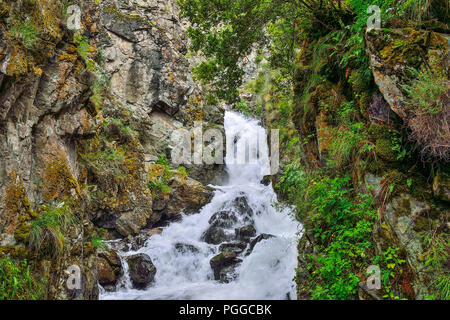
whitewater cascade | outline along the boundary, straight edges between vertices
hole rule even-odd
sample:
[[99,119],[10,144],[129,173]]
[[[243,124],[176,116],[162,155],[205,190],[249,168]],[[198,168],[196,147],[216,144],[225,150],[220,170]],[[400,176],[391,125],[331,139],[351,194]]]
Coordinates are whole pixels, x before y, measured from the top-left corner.
[[[184,215],[182,221],[170,223],[161,234],[151,236],[142,248],[136,251],[118,252],[123,257],[140,253],[144,253],[150,256],[157,270],[154,283],[147,290],[136,290],[131,288],[131,284],[126,274],[122,280],[122,286],[115,292],[102,292],[100,299],[201,299],[216,300],[227,299],[296,299],[296,293],[294,280],[297,254],[296,247],[301,225],[295,220],[291,209],[277,205],[277,198],[271,184],[266,186],[260,182],[269,171],[268,148],[266,139],[260,139],[257,163],[239,164],[232,164],[231,153],[237,149],[236,145],[247,137],[265,132],[258,122],[228,110],[225,115],[225,129],[228,149],[225,160],[229,177],[228,181],[222,186],[214,186],[216,192],[211,202],[202,208],[198,214]],[[249,246],[237,257],[244,260],[235,267],[233,279],[227,283],[216,281],[209,261],[219,253],[219,245],[209,244],[201,239],[210,226],[210,220],[217,213],[222,211],[233,212],[237,218],[230,222],[232,226],[225,231],[230,234],[234,234],[234,229],[244,226],[250,220],[241,218],[236,199],[244,199],[252,212],[251,221],[256,231],[256,235],[267,234],[275,236],[258,242],[250,254],[246,255]],[[187,246],[192,250],[180,250],[180,244]],[[246,150],[248,155],[253,150]],[[121,263],[126,264],[124,258]]]

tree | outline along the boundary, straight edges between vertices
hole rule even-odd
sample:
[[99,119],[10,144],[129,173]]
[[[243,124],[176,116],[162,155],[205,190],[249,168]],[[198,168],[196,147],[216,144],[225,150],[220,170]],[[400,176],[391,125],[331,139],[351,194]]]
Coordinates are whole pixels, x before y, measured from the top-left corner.
[[305,30],[309,33],[315,33],[319,36],[324,33],[342,28],[342,21],[351,19],[354,15],[337,0],[179,0],[182,16],[188,19],[192,25],[188,28],[188,34],[192,41],[191,50],[196,53],[201,52],[207,60],[194,67],[194,73],[199,80],[213,85],[215,93],[219,99],[223,99],[229,102],[235,102],[239,99],[237,89],[241,86],[244,73],[242,69],[242,59],[250,54],[255,47],[269,44],[269,35],[272,44],[269,60],[273,66],[284,68],[286,72],[293,72],[292,62],[295,50],[301,37],[301,30]]

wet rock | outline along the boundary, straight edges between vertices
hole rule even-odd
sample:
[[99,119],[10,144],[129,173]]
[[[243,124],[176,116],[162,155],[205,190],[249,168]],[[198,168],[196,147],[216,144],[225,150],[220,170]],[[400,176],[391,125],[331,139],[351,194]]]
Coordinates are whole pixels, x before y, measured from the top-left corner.
[[216,256],[211,259],[210,263],[211,267],[214,272],[214,279],[223,282],[227,282],[231,281],[234,277],[233,272],[237,265],[243,261],[238,258],[236,252],[223,252]]
[[268,186],[269,186],[272,181],[272,176],[268,175],[266,175],[261,182],[263,185]]
[[224,252],[234,252],[237,254],[239,254],[243,252],[247,246],[247,243],[243,242],[232,242],[228,243],[222,243],[219,247],[219,251]]
[[176,243],[175,246],[176,250],[181,253],[198,253],[199,251],[199,249],[193,245],[181,243]]
[[150,237],[154,235],[160,234],[164,231],[163,230],[162,228],[154,228],[146,232],[146,235]]
[[126,258],[129,268],[130,277],[133,285],[133,288],[143,290],[150,286],[153,281],[156,274],[156,268],[153,264],[151,259],[148,255],[140,253]]
[[103,286],[106,291],[114,291],[117,283],[120,278],[123,274],[123,270],[120,259],[118,255],[114,250],[108,249],[101,249],[98,253],[98,263],[97,267],[98,273],[98,279],[99,283]]
[[256,234],[256,230],[254,226],[252,225],[248,225],[243,227],[237,228],[235,230],[236,239],[244,241],[249,242],[251,237],[254,237]]
[[233,200],[232,204],[237,210],[241,215],[251,217],[253,216],[253,211],[249,205],[248,202],[247,198],[245,196],[241,196]]
[[99,258],[97,267],[98,273],[98,278],[99,284],[103,286],[106,291],[114,291],[116,285],[118,280],[113,269],[109,263],[103,258]]
[[238,220],[234,212],[230,211],[221,211],[216,213],[209,219],[209,224],[215,227],[226,228],[231,228]]
[[264,240],[265,240],[276,237],[274,235],[268,234],[263,233],[263,234],[258,235],[257,237],[251,240],[249,249],[247,253],[247,255],[251,254],[253,250],[257,243],[258,243]]
[[202,240],[209,244],[213,244],[217,245],[226,241],[230,240],[231,237],[225,233],[225,231],[221,228],[213,226],[212,226],[202,235]]

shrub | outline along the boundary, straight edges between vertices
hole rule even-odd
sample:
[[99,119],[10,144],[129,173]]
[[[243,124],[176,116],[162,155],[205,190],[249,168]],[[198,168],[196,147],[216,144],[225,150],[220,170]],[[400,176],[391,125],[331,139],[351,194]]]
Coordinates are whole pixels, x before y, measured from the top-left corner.
[[293,190],[296,183],[298,191],[295,195],[298,203],[303,203],[298,209],[306,227],[314,233],[314,253],[305,253],[305,258],[310,271],[308,286],[312,299],[350,299],[354,297],[357,291],[357,286],[360,280],[359,276],[368,266],[368,258],[372,249],[371,236],[372,228],[377,216],[375,211],[372,207],[372,200],[368,195],[360,194],[355,196],[350,186],[350,176],[332,178],[325,176],[317,176],[309,180],[305,174],[302,174],[290,167],[280,182],[289,185],[289,190]]
[[[148,187],[152,192],[154,199],[158,199],[161,194],[169,194],[171,191],[171,187],[167,184],[169,179],[175,174],[171,172],[170,166],[167,159],[165,155],[162,155],[156,162],[156,163],[149,168],[148,181]],[[183,167],[178,167],[177,172],[183,176],[185,173],[187,177],[186,169]]]

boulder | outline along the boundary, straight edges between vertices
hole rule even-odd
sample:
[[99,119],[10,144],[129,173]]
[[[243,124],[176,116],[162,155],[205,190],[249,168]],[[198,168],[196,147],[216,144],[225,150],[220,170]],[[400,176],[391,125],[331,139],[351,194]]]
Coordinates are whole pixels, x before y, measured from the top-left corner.
[[247,243],[243,242],[232,242],[228,243],[222,243],[219,247],[219,251],[224,252],[234,252],[237,254],[239,254],[243,252],[247,246]]
[[97,267],[98,273],[98,278],[99,284],[103,286],[107,291],[113,291],[114,288],[118,280],[111,265],[103,258],[99,258]]
[[265,240],[276,237],[274,235],[268,234],[263,233],[263,234],[258,235],[257,237],[251,240],[249,249],[247,253],[247,255],[251,254],[253,250],[257,243],[258,243],[264,240]]
[[156,268],[153,264],[151,258],[147,255],[142,253],[127,257],[126,259],[129,266],[129,271],[132,284],[133,288],[143,290],[149,287],[154,280],[156,273]]
[[169,180],[168,184],[171,188],[171,190],[167,205],[167,213],[169,216],[178,214],[181,212],[188,214],[197,212],[206,204],[211,200],[213,194],[211,189],[206,187],[201,183],[195,180],[177,173],[176,175]]
[[241,196],[232,201],[232,206],[237,210],[239,214],[243,216],[252,217],[253,215],[253,211],[249,205],[248,202],[247,198],[245,196]]
[[209,244],[212,244],[217,245],[226,241],[230,240],[231,237],[225,233],[225,231],[221,228],[213,226],[211,226],[202,236],[202,240]]
[[117,284],[120,278],[123,274],[123,270],[122,265],[120,259],[118,255],[114,250],[106,249],[101,249],[98,253],[98,263],[97,267],[98,273],[98,282],[103,286],[106,291],[114,291]]
[[236,252],[222,252],[211,259],[210,263],[211,267],[214,272],[214,279],[218,281],[224,282],[228,282],[234,277],[232,273],[238,264],[242,262],[242,260],[238,258]]
[[215,227],[226,228],[231,228],[238,220],[234,212],[230,211],[221,211],[216,213],[209,219],[209,224]]
[[243,241],[249,242],[251,237],[254,237],[256,234],[256,230],[254,226],[252,225],[248,225],[238,228],[235,229],[235,234],[237,239]]
[[181,243],[176,243],[175,246],[176,250],[181,253],[183,254],[188,253],[198,253],[199,251],[199,249],[193,245]]

